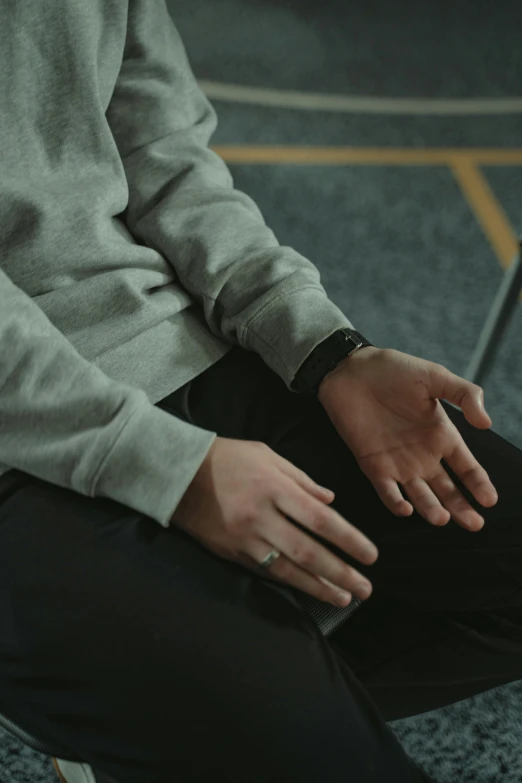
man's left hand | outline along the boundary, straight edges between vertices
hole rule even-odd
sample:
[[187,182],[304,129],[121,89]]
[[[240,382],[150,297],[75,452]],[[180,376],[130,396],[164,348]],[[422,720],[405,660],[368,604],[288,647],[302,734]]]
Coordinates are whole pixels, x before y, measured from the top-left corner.
[[[372,483],[383,503],[395,516],[409,516],[415,510],[433,525],[445,525],[451,518],[462,527],[472,531],[481,530],[485,519],[475,511],[455,485],[441,463],[443,459],[475,499],[484,507],[494,506],[498,499],[497,493],[485,470],[474,457],[438,400],[444,399],[460,408],[468,421],[478,429],[488,429],[492,423],[483,406],[483,388],[457,376],[443,366],[391,349],[382,349],[367,345],[345,360],[323,380],[319,390],[319,399],[340,436],[351,450],[363,472]],[[411,502],[404,499],[399,484]]]

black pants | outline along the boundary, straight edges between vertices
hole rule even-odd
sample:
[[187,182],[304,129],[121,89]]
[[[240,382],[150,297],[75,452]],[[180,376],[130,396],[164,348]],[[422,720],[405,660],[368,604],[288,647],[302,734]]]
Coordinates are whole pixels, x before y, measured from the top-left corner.
[[333,506],[377,545],[381,556],[370,568],[345,557],[374,583],[374,595],[328,640],[323,639],[288,589],[215,555],[182,531],[162,528],[156,522],[108,499],[88,498],[18,472],[0,497],[0,706],[41,739],[60,740],[90,763],[123,783],[185,783],[220,778],[232,783],[257,783],[269,779],[313,783],[414,783],[420,779],[386,721],[421,713],[522,678],[522,452],[493,432],[475,430],[457,409],[443,405],[498,490],[499,502],[491,509],[480,508],[453,474],[458,486],[487,521],[480,533],[467,532],[452,521],[437,529],[417,514],[397,518],[383,505],[317,400],[292,394],[256,354],[235,347],[217,364],[158,405],[222,436],[263,441],[337,495]]

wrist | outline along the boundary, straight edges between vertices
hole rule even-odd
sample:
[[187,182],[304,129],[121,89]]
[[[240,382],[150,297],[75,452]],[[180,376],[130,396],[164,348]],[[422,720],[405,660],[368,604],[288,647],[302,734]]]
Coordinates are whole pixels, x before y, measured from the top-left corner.
[[337,375],[342,374],[346,376],[347,370],[351,371],[357,369],[361,362],[367,359],[369,355],[382,350],[374,346],[363,346],[356,351],[345,358],[331,371],[324,377],[319,386],[317,397],[322,404],[333,384],[333,381]]

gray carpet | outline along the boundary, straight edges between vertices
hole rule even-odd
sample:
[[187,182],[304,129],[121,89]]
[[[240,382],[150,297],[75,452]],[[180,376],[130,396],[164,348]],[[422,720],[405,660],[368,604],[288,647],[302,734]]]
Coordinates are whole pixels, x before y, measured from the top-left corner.
[[[376,344],[391,347],[441,363],[456,373],[463,373],[501,278],[502,269],[448,169],[438,167],[233,165],[235,184],[254,197],[281,242],[295,247],[318,265],[326,290],[356,326]],[[424,3],[382,0],[334,0],[169,0],[169,8],[184,38],[197,76],[202,79],[276,88],[355,95],[434,98],[511,97],[520,92],[522,58],[519,40],[522,18],[522,4],[498,1],[490,8],[469,0]],[[522,147],[522,114],[474,117],[380,116],[310,112],[215,102],[221,122],[213,142],[223,144],[270,144],[425,147]],[[522,781],[522,681],[498,688],[452,706],[390,724],[408,753],[441,782],[512,783]],[[522,314],[518,306],[484,386],[486,404],[497,432],[522,449]],[[55,783],[55,776],[48,760],[0,732],[0,783]],[[483,170],[517,233],[522,231],[522,168],[496,167]]]

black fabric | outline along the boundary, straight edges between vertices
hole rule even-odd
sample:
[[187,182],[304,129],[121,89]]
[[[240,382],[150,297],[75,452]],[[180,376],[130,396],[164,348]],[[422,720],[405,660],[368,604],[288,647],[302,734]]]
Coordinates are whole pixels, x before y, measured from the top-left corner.
[[160,783],[172,779],[187,783],[224,775],[230,783],[271,779],[360,783],[417,783],[426,778],[409,760],[386,721],[430,710],[522,677],[521,490],[522,452],[493,432],[474,430],[456,408],[444,406],[497,488],[500,501],[491,509],[480,509],[487,522],[480,533],[469,533],[452,522],[436,529],[415,513],[409,518],[394,517],[381,502],[316,399],[292,394],[256,354],[236,347],[203,374],[161,403],[191,421],[227,437],[261,440],[337,494],[333,506],[374,541],[381,555],[371,568],[343,557],[371,579],[375,593],[329,640],[322,636],[291,590],[214,555],[182,530],[169,529],[111,500],[86,497],[19,473],[0,498],[0,701],[7,716],[11,708],[26,730],[45,740],[63,743],[96,769],[122,783]]

